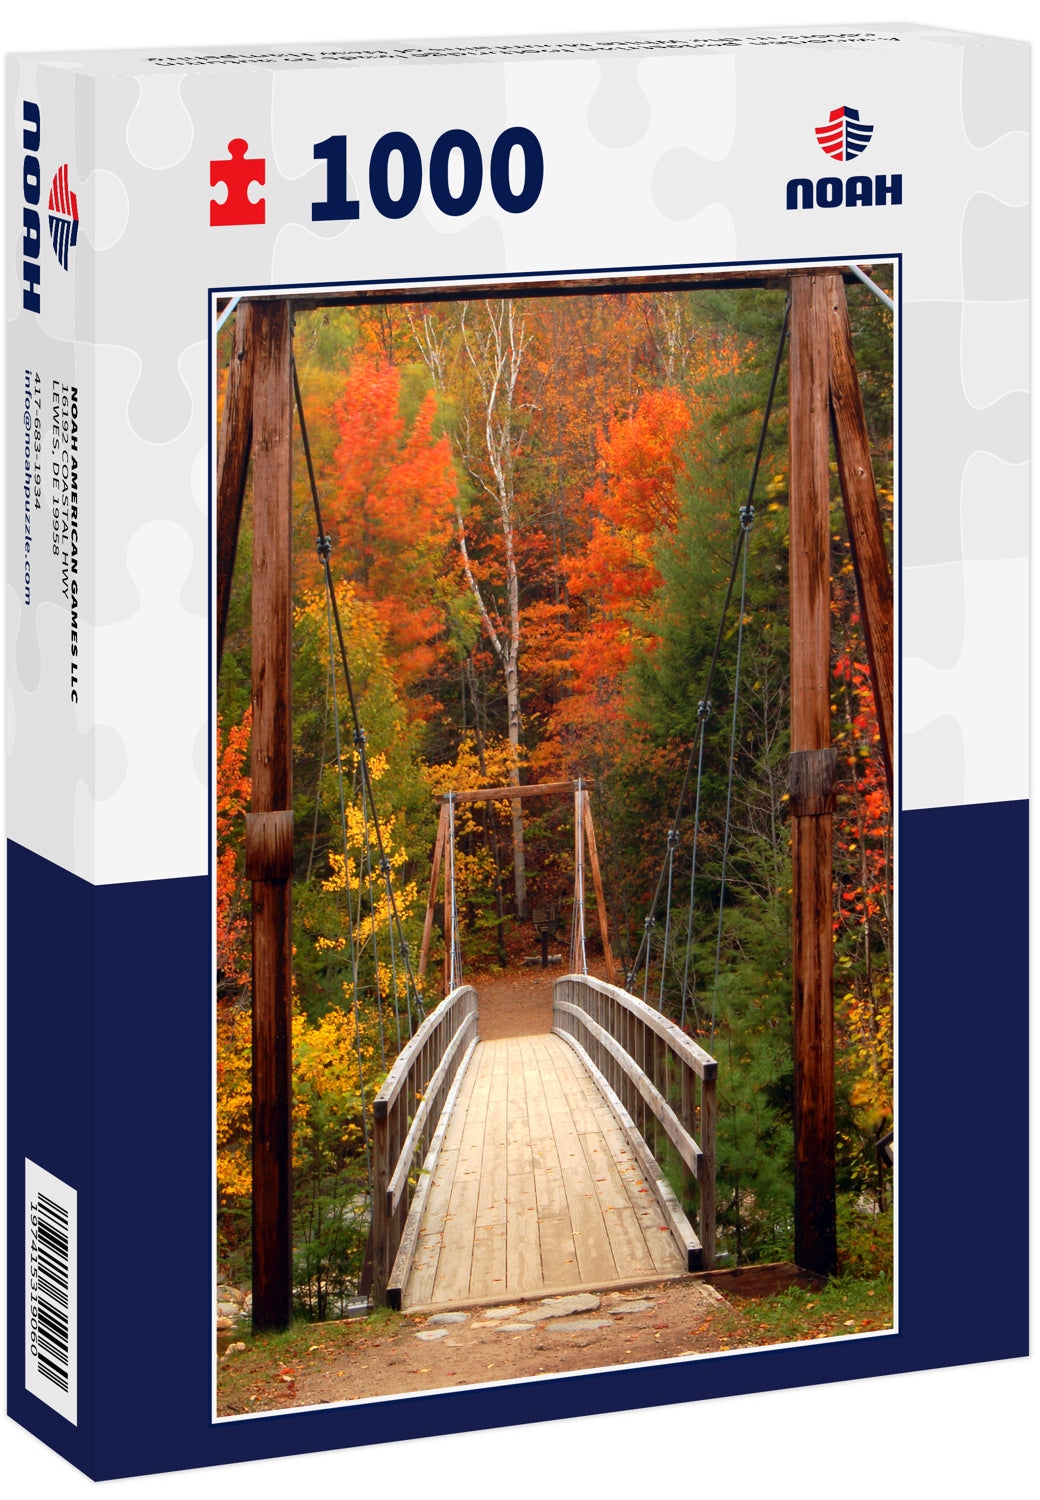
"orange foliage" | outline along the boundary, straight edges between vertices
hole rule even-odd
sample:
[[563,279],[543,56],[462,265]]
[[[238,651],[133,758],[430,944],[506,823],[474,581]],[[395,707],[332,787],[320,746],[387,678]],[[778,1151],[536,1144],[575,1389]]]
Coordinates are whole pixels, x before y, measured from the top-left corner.
[[250,963],[248,921],[243,908],[239,838],[251,795],[251,778],[242,771],[248,751],[251,727],[251,711],[249,707],[240,725],[231,725],[225,736],[220,716],[217,725],[217,798],[216,802],[217,868],[217,963],[223,991],[236,991],[250,982]]
[[429,671],[437,658],[443,616],[437,606],[438,583],[446,568],[457,488],[449,440],[435,435],[436,399],[428,393],[409,431],[400,412],[400,375],[397,368],[373,356],[354,360],[332,412],[339,438],[326,520],[335,537],[336,570],[348,571],[386,629],[388,646],[401,685]]

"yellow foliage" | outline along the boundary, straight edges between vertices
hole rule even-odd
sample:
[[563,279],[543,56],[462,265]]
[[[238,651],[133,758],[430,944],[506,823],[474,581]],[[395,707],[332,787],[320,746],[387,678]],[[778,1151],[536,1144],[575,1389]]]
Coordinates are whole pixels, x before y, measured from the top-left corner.
[[[293,1058],[292,1064],[294,1143],[294,1166],[299,1167],[309,1151],[357,1145],[362,1138],[357,1035],[352,1010],[332,1009],[316,1023],[297,1011],[292,1020]],[[251,1016],[240,1010],[218,1020],[217,1113],[217,1181],[220,1206],[226,1208],[251,1194]],[[368,1099],[379,1087],[376,1041],[362,1031],[360,1052]]]

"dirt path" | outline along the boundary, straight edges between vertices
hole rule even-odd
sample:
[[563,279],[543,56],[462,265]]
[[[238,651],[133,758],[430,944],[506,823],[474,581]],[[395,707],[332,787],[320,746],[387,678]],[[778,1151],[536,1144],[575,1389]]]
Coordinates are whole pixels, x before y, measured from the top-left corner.
[[[553,983],[565,969],[558,964],[547,971],[538,967],[512,968],[504,973],[478,973],[466,976],[466,982],[474,985],[478,992],[480,1037],[487,1040],[545,1033],[552,1031],[552,1003]],[[589,973],[598,978],[606,978],[602,967],[590,962]]]
[[[734,1314],[719,1293],[705,1283],[683,1280],[583,1296],[584,1311],[569,1311],[573,1299],[548,1299],[425,1317],[386,1315],[351,1323],[312,1325],[296,1337],[270,1345],[260,1338],[249,1350],[226,1354],[219,1364],[218,1410],[221,1415],[322,1404],[568,1372],[713,1352],[730,1346]],[[561,1315],[545,1318],[547,1308]]]

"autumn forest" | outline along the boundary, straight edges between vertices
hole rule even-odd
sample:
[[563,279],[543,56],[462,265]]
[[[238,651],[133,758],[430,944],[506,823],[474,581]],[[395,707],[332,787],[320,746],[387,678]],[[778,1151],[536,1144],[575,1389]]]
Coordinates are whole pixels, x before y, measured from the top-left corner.
[[[750,488],[786,306],[783,291],[697,288],[330,307],[297,313],[292,347],[351,682],[347,684],[328,601],[300,419],[293,433],[293,951],[294,1285],[307,1314],[330,1317],[358,1287],[366,1236],[366,1113],[418,1004],[405,974],[419,954],[440,796],[450,790],[583,779],[590,789],[615,966],[628,975],[647,939],[634,986],[718,1058],[718,1250],[721,1265],[790,1258],[793,1227],[790,867],[787,367],[782,361],[753,497]],[[834,904],[839,1250],[846,1270],[866,1256],[890,1264],[890,1170],[880,1144],[892,1127],[892,820],[837,471],[832,464],[831,733],[839,755]],[[250,804],[251,506],[247,487],[218,693],[217,794],[218,1254],[229,1275],[247,1275],[250,1249],[250,886],[245,874],[244,815]],[[467,978],[517,967],[540,946],[530,919],[536,907],[558,907],[565,967],[574,883],[573,799],[460,803],[455,812],[455,876],[461,961]],[[874,469],[889,542],[892,538],[892,314],[864,286],[846,289]],[[722,611],[743,509],[750,501],[745,590]],[[428,1011],[441,999],[442,917],[438,909],[421,996]],[[670,902],[653,905],[684,780],[696,766],[671,852]],[[235,320],[218,340],[218,422]],[[584,931],[590,969],[603,967],[593,904]],[[349,694],[365,734],[359,747]]]

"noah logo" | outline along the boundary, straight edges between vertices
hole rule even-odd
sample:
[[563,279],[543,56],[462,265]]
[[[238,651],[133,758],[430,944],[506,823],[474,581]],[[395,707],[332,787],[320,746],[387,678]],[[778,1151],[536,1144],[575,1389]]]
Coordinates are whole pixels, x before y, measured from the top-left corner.
[[[843,207],[848,208],[901,205],[903,201],[902,174],[876,173],[872,175],[853,175],[845,178],[834,175],[814,179],[807,177],[791,178],[786,185],[786,206],[788,210]],[[816,139],[822,151],[837,163],[846,163],[860,156],[871,142],[875,126],[861,122],[859,109],[844,105],[831,109],[826,125],[815,126]]]
[[815,129],[816,136],[822,150],[836,161],[847,162],[861,154],[870,142],[874,127],[860,122],[859,111],[848,106],[842,106],[831,110],[828,123]]
[[68,164],[63,164],[53,177],[48,200],[48,215],[51,240],[54,251],[63,269],[67,271],[70,250],[76,246],[79,224],[77,196],[69,187]]

